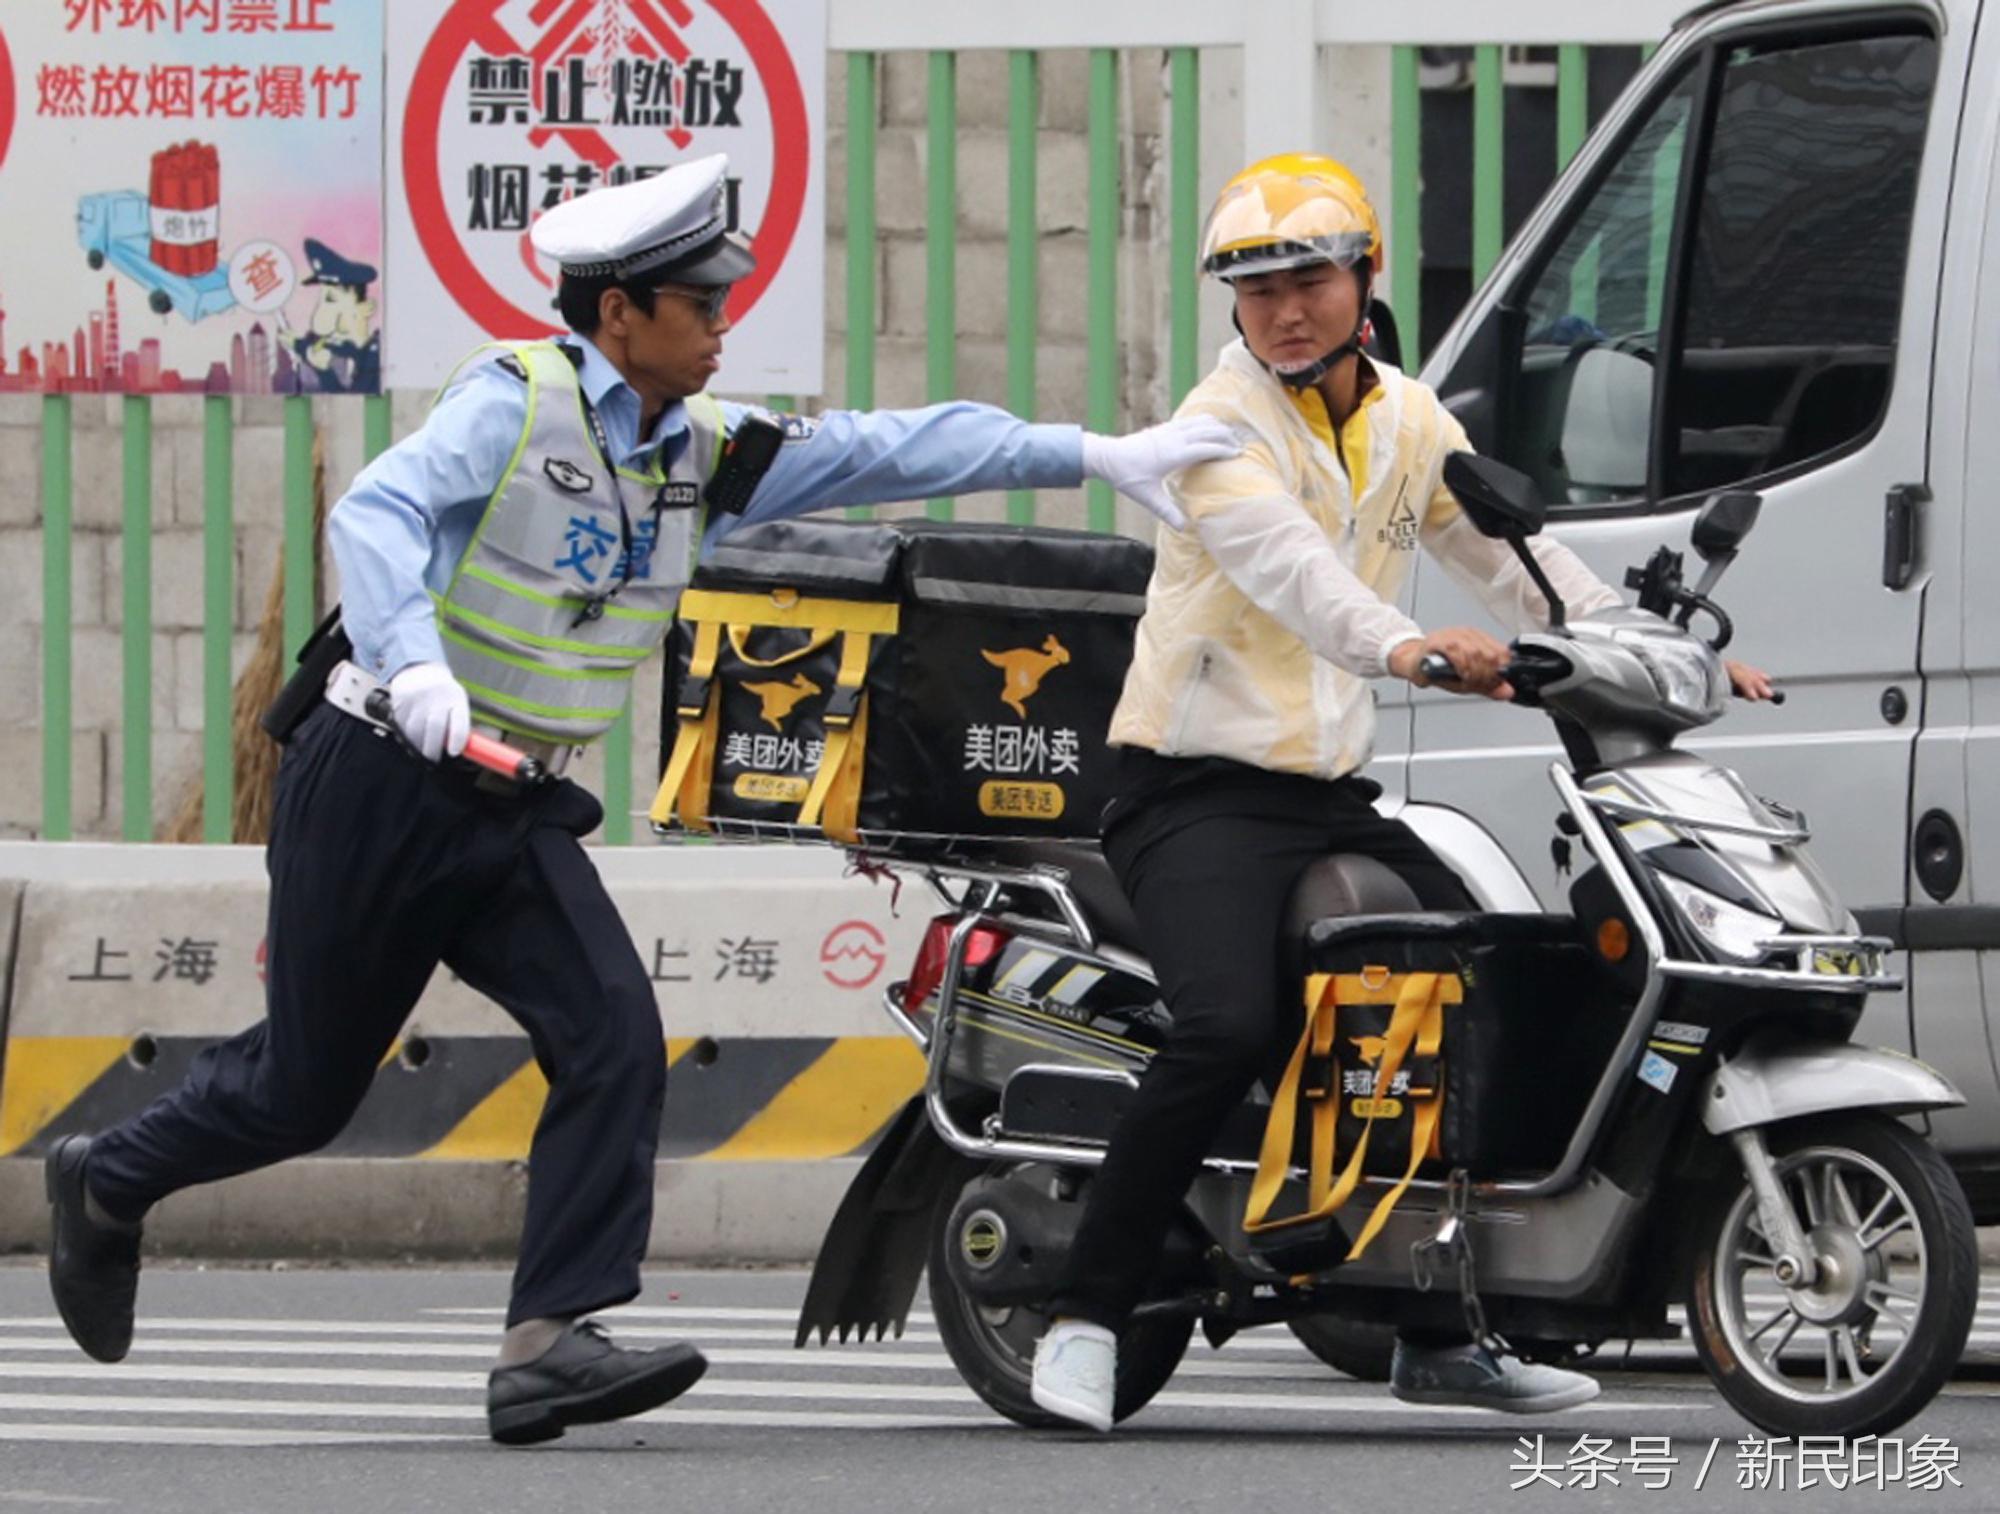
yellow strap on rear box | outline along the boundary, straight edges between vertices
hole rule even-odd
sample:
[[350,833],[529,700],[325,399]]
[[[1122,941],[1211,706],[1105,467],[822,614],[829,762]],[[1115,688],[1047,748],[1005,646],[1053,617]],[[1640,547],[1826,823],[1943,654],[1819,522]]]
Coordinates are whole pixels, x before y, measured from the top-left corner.
[[751,631],[760,628],[742,623],[731,623],[726,627],[729,644],[738,661],[752,668],[775,669],[810,656],[830,643],[841,633],[837,630],[828,628],[814,628],[802,644],[773,658],[760,658],[749,653],[748,644]]
[[[827,735],[820,765],[800,814],[800,825],[819,825],[838,784],[844,781],[845,790],[831,808],[845,820],[845,833],[836,830],[830,819],[826,827],[828,834],[845,841],[853,841],[857,815],[861,762],[865,752],[867,695],[861,692],[854,717],[846,721],[827,716]],[[861,690],[867,674],[871,636],[866,630],[846,631],[835,689]]]
[[[1375,1117],[1409,1054],[1435,1055],[1441,1045],[1444,1006],[1462,1002],[1462,984],[1455,973],[1392,974],[1372,968],[1362,974],[1312,975],[1306,983],[1307,1023],[1274,1096],[1244,1221],[1246,1232],[1259,1233],[1317,1221],[1333,1214],[1349,1200],[1360,1181]],[[1304,1072],[1309,1056],[1330,1057],[1335,1042],[1339,1005],[1395,1005],[1375,1067],[1373,1091],[1361,1134],[1337,1179],[1335,1141],[1343,1091],[1336,1082],[1314,1105],[1308,1176],[1308,1206],[1301,1214],[1268,1218],[1289,1172]],[[1429,1095],[1416,1095],[1408,1168],[1394,1187],[1378,1202],[1346,1259],[1355,1260],[1379,1232],[1425,1158],[1435,1154],[1443,1097],[1442,1079]]]
[[870,634],[895,634],[899,621],[899,604],[806,597],[787,591],[768,593],[721,592],[689,589],[680,596],[678,615],[681,620],[751,627],[787,627],[839,632],[858,631]]
[[[678,807],[681,822],[694,830],[707,830],[708,797],[713,778],[714,751],[719,719],[719,692],[710,681],[703,705],[697,710],[681,709],[675,745],[648,816],[658,825],[670,824]],[[710,680],[719,654],[723,627],[720,621],[703,621],[696,626],[694,648],[687,674],[689,681]]]
[[[837,636],[845,636],[839,682],[858,690],[866,676],[870,638],[898,631],[899,604],[806,597],[789,590],[754,593],[689,589],[681,594],[678,617],[695,626],[695,644],[686,680],[712,680],[724,636],[739,660],[753,667],[774,667],[821,649]],[[677,819],[690,829],[709,831],[709,808],[720,725],[720,690],[711,682],[701,710],[681,709],[679,732],[649,815],[655,824],[666,825]],[[803,807],[799,824],[817,824],[824,808],[830,835],[852,840],[858,813],[861,755],[865,741],[865,697],[853,723],[831,723],[822,762]],[[746,650],[748,631],[765,627],[800,629],[811,633],[806,645],[769,662],[749,656]]]

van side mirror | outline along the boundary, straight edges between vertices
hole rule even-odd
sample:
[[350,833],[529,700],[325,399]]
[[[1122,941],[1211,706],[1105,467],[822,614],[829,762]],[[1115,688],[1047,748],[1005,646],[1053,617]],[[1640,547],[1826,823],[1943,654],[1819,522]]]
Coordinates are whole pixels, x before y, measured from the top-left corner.
[[1494,459],[1459,450],[1446,457],[1442,479],[1479,532],[1489,538],[1515,540],[1534,535],[1541,530],[1547,508],[1532,478]]
[[1693,549],[1705,562],[1733,555],[1754,525],[1761,507],[1761,495],[1746,491],[1730,491],[1711,496],[1701,509],[1692,528],[1690,541]]
[[1542,528],[1547,508],[1534,481],[1526,475],[1495,460],[1467,451],[1456,451],[1448,455],[1443,466],[1443,482],[1459,502],[1468,519],[1483,536],[1506,541],[1528,575],[1544,595],[1549,609],[1549,625],[1552,630],[1565,626],[1565,605],[1525,543]]

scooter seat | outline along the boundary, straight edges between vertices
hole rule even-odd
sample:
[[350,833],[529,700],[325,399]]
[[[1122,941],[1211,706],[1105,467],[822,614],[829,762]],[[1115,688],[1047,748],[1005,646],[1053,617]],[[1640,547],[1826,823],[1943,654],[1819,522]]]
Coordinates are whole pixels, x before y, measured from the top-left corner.
[[1493,945],[1548,946],[1565,944],[1577,939],[1573,916],[1541,913],[1437,912],[1351,912],[1339,917],[1312,920],[1305,932],[1306,945],[1315,956],[1366,943],[1388,940],[1474,946]]

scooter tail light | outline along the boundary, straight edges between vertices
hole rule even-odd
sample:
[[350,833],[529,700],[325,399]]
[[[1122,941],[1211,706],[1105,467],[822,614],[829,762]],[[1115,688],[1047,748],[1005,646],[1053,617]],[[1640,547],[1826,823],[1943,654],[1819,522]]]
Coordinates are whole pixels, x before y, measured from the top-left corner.
[[[933,917],[927,928],[903,992],[904,1013],[914,1014],[922,1011],[941,986],[948,960],[951,937],[963,918],[954,914]],[[988,925],[980,925],[971,930],[966,943],[966,967],[981,967],[998,955],[1008,938],[1005,932]]]

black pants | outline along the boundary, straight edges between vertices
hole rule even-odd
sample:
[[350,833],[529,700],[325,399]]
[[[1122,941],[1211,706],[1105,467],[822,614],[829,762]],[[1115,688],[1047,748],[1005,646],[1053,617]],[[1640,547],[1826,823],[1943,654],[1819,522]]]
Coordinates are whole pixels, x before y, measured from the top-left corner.
[[461,769],[432,767],[332,707],[322,707],[296,733],[282,760],[267,865],[271,880],[266,1020],[201,1054],[180,1087],[93,1142],[91,1189],[108,1212],[131,1219],[176,1189],[232,1176],[318,1149],[343,1130],[440,960],[525,1027],[550,1090],[530,1151],[527,1211],[508,1321],[588,1312],[636,1297],[652,1211],[653,1175],[666,1078],[662,1028],[649,976],[578,838],[597,826],[602,807],[574,783],[557,782],[525,798],[484,791]]
[[1279,934],[1287,898],[1303,869],[1332,852],[1362,853],[1389,865],[1407,881],[1427,909],[1470,909],[1475,905],[1458,877],[1402,822],[1383,819],[1369,804],[1379,788],[1364,780],[1323,781],[1240,769],[1156,790],[1114,810],[1103,848],[1137,914],[1137,920],[1173,1023],[1165,1045],[1146,1071],[1088,1194],[1064,1289],[1053,1310],[1119,1330],[1142,1295],[1181,1203],[1224,1119],[1302,1029],[1298,985],[1280,982]]

